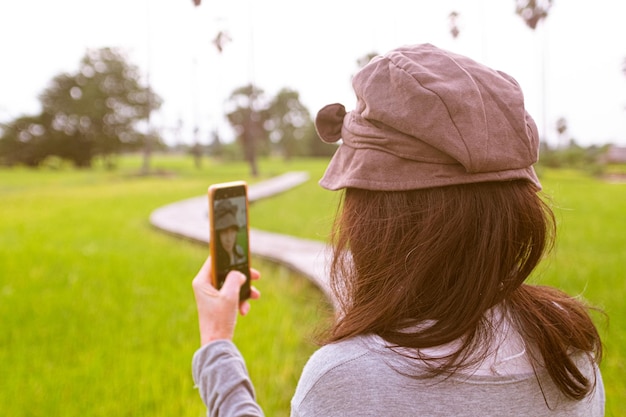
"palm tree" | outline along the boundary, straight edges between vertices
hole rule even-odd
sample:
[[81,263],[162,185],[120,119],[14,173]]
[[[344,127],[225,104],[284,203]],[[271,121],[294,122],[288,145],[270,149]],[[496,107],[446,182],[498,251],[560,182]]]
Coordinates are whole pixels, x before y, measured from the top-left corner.
[[561,147],[564,148],[566,145],[566,138],[567,140],[566,134],[568,127],[567,121],[564,117],[560,117],[557,121],[556,124],[556,128],[559,138],[559,142]]
[[460,32],[460,30],[458,26],[458,21],[459,13],[455,11],[452,11],[449,15],[448,17],[449,21],[449,26],[450,32],[453,38],[455,39],[459,36]]
[[530,28],[534,30],[539,22],[547,17],[552,4],[552,0],[516,0],[516,12],[525,22]]
[[[516,0],[516,12],[533,31],[535,30],[539,22],[546,19],[549,11],[552,6],[552,0]],[[542,119],[543,131],[542,135],[544,140],[546,139],[546,101],[545,96],[546,92],[545,85],[545,66],[546,52],[545,41],[544,43],[541,58],[541,69],[542,79],[541,83],[542,111],[543,112]]]

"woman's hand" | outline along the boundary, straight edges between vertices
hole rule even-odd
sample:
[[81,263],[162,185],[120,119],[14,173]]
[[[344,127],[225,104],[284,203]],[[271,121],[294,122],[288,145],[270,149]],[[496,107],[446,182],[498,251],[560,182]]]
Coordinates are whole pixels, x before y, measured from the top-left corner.
[[[207,259],[192,282],[198,313],[201,344],[203,346],[213,341],[223,339],[232,340],[234,333],[238,310],[241,315],[246,315],[250,309],[250,305],[248,301],[239,302],[239,292],[241,287],[245,282],[245,275],[237,271],[230,271],[220,291],[211,285],[211,267],[210,258]],[[251,286],[251,299],[258,299],[261,293],[255,288]],[[251,278],[256,281],[260,275],[258,271],[251,269]]]

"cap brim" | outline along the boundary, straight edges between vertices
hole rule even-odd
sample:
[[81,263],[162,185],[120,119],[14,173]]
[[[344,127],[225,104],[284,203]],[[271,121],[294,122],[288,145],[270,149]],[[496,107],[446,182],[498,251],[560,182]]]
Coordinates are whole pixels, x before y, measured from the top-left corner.
[[533,167],[500,171],[473,173],[468,173],[461,164],[436,164],[406,159],[378,150],[363,148],[355,149],[342,143],[335,153],[319,183],[323,187],[329,190],[337,190],[345,188],[357,188],[378,191],[402,191],[481,182],[504,181],[524,179],[535,185],[538,191],[543,189]]

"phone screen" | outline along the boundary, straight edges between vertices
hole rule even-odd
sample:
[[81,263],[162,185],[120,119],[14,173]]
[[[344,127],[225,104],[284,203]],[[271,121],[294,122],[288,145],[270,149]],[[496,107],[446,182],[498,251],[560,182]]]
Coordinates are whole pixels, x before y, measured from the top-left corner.
[[243,182],[215,184],[209,188],[210,219],[211,229],[210,243],[213,269],[214,285],[219,289],[223,284],[227,274],[232,270],[237,270],[243,273],[247,279],[240,293],[240,299],[247,299],[250,295],[249,235],[248,216],[247,185]]

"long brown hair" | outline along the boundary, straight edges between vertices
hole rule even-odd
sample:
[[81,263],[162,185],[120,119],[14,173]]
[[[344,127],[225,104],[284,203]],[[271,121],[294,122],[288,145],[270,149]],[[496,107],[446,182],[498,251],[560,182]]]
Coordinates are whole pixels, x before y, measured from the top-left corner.
[[564,394],[575,399],[584,398],[591,390],[595,381],[586,378],[570,357],[571,351],[580,351],[599,361],[602,349],[599,335],[583,303],[558,290],[524,283],[553,243],[555,232],[554,215],[529,182],[517,181],[479,183],[400,192],[347,189],[333,231],[333,259],[331,267],[331,284],[339,304],[339,314],[328,341],[337,341],[363,334],[378,334],[392,345],[417,349],[437,346],[462,339],[461,347],[443,362],[439,361],[430,370],[437,374],[450,374],[486,357],[493,335],[485,313],[498,304],[503,307],[524,340],[533,344],[531,364],[546,368],[553,381]]

